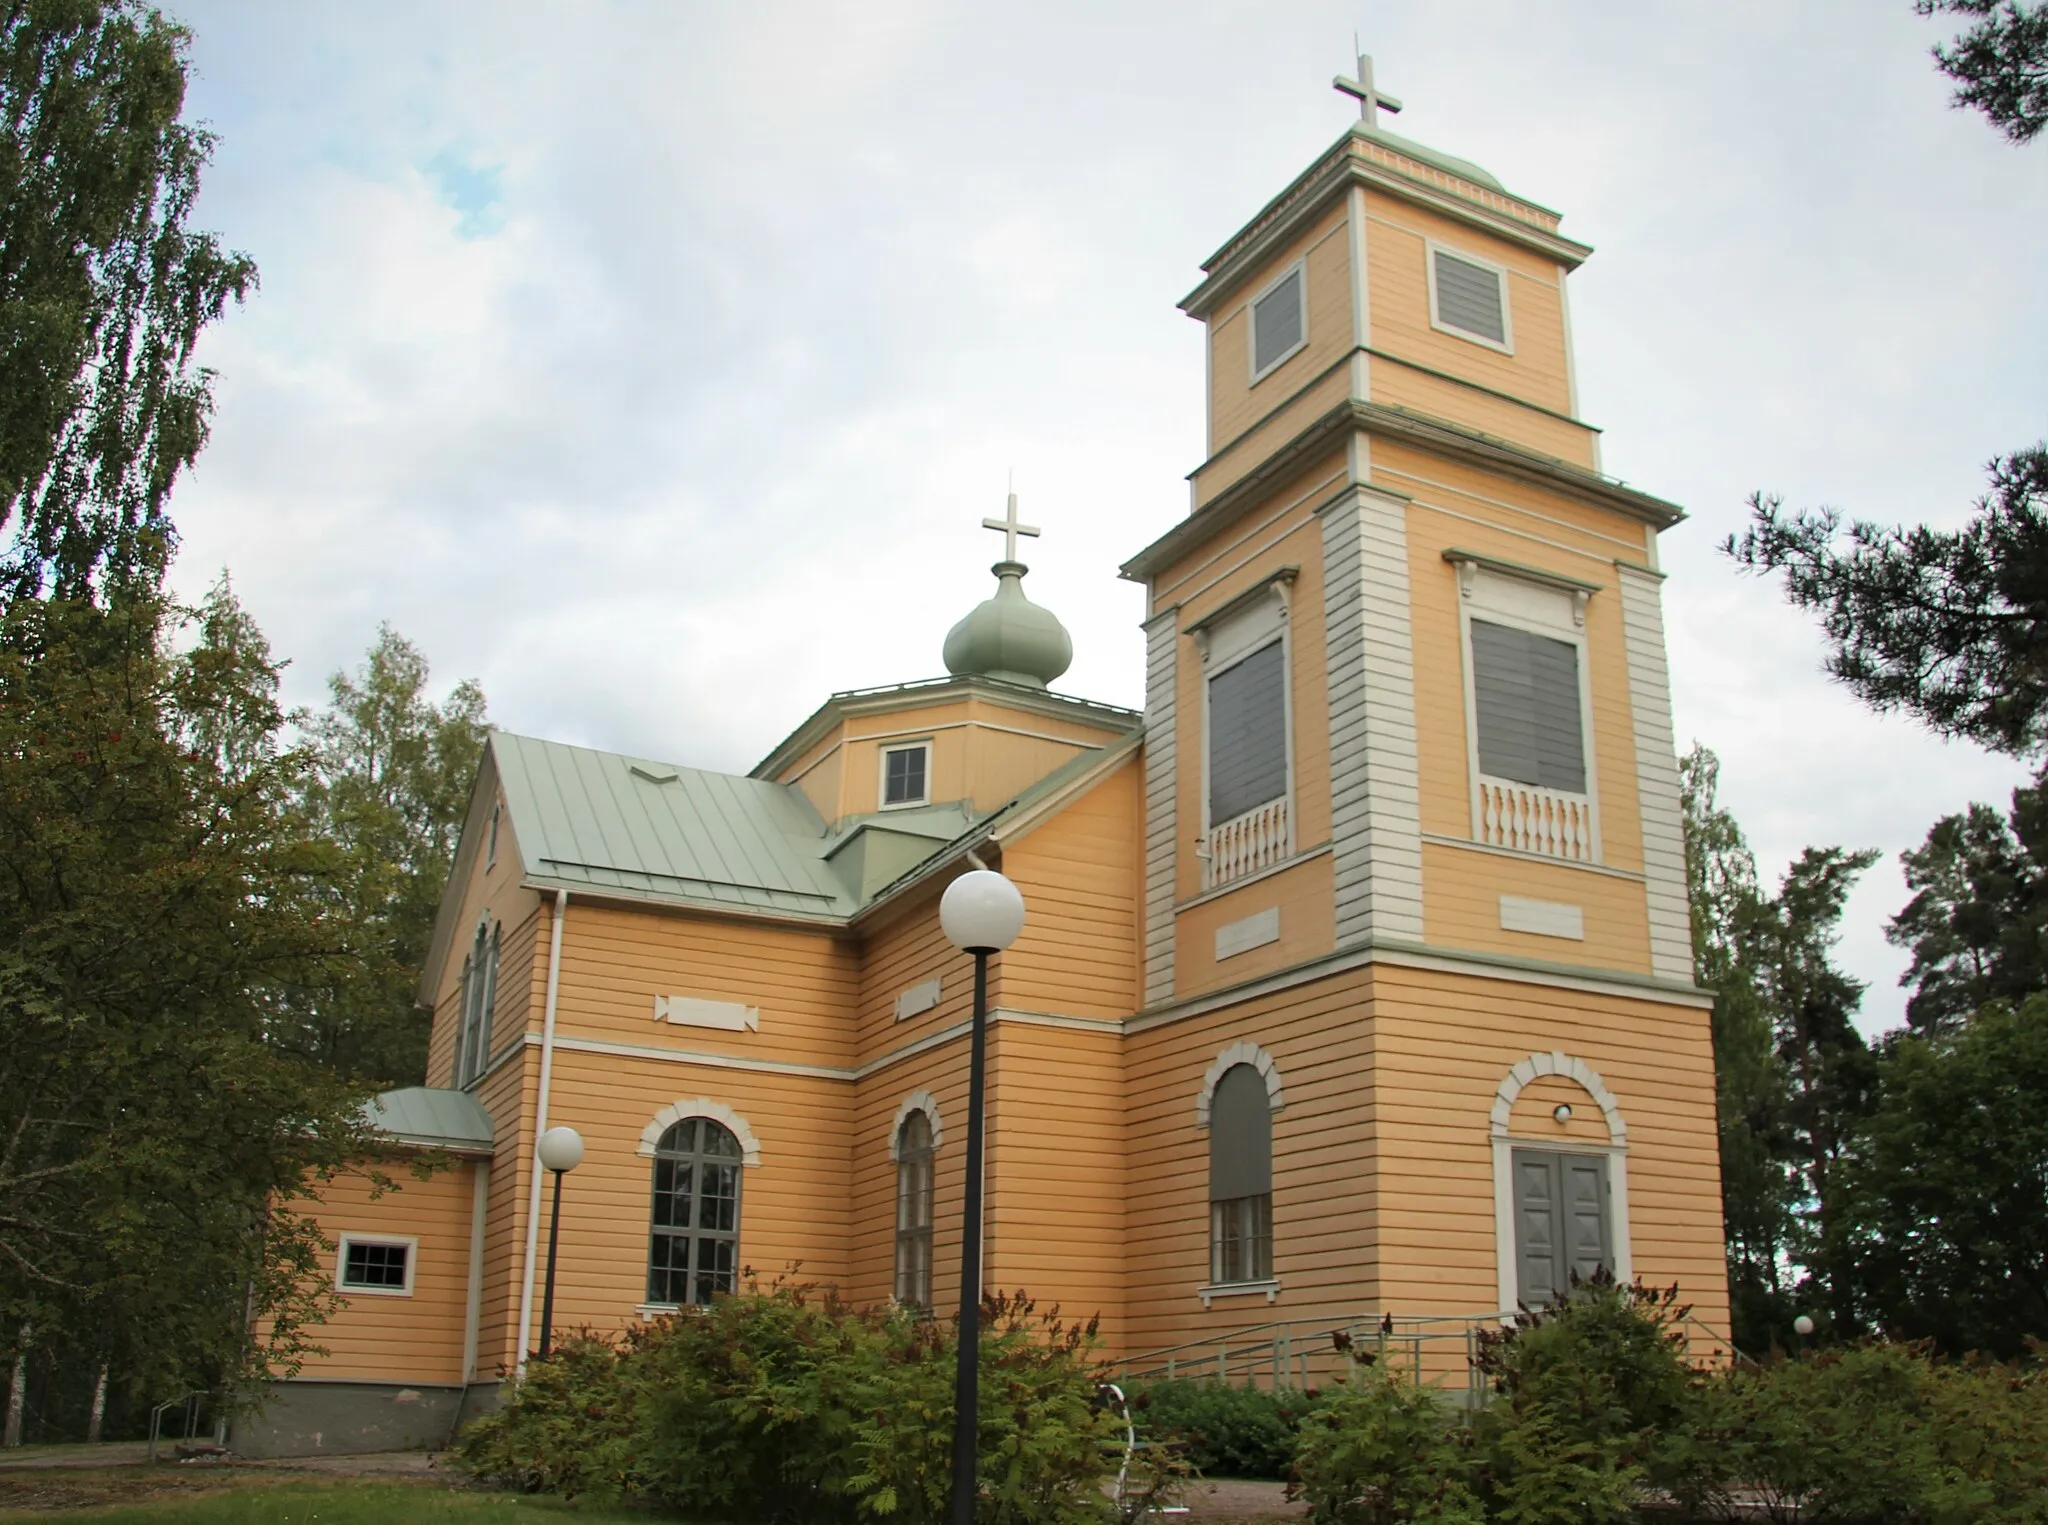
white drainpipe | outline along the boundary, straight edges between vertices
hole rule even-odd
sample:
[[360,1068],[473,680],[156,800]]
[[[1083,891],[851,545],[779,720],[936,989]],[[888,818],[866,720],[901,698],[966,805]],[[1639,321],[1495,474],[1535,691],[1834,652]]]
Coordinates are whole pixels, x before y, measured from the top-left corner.
[[523,1281],[518,1331],[517,1371],[522,1375],[528,1360],[536,1274],[536,1258],[543,1171],[537,1156],[538,1137],[547,1129],[563,928],[568,898],[567,890],[557,889],[552,921],[534,1138],[535,1156],[531,1161],[530,1189],[526,1220]]

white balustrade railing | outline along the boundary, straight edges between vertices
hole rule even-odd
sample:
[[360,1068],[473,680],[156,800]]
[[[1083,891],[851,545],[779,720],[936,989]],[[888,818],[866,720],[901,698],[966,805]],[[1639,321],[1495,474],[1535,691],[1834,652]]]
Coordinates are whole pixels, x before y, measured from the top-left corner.
[[1203,889],[1217,887],[1285,861],[1292,854],[1289,803],[1285,795],[1208,830],[1203,875]]
[[1580,862],[1596,862],[1599,854],[1597,821],[1592,800],[1587,796],[1483,776],[1477,780],[1480,839],[1487,844]]

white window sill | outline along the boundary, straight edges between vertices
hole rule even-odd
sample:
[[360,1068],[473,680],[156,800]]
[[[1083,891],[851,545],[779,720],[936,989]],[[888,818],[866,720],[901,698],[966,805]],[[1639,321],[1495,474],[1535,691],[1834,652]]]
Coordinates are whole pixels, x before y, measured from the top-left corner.
[[644,1303],[636,1307],[635,1312],[638,1317],[650,1320],[654,1318],[673,1315],[695,1310],[698,1305],[667,1304]]
[[1274,1303],[1282,1284],[1277,1277],[1247,1282],[1211,1284],[1198,1287],[1197,1292],[1205,1309],[1209,1307],[1214,1299],[1256,1295],[1262,1294],[1268,1304]]

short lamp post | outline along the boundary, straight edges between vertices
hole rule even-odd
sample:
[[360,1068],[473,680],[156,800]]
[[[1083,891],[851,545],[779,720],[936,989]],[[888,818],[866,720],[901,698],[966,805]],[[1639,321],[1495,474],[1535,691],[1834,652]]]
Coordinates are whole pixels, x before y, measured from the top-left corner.
[[1016,886],[1001,873],[979,868],[955,879],[942,898],[939,917],[947,938],[974,958],[974,995],[972,1015],[956,1385],[956,1407],[952,1455],[951,1525],[973,1525],[977,1491],[976,1473],[981,1244],[983,1209],[983,1133],[988,960],[1013,943],[1024,925],[1025,904]]
[[537,1144],[537,1158],[541,1167],[553,1173],[554,1181],[538,1357],[544,1360],[550,1355],[556,1276],[556,1261],[560,1226],[563,1175],[580,1165],[584,1152],[584,1141],[578,1132],[566,1126],[556,1126],[542,1133]]
[[1793,1320],[1793,1329],[1799,1341],[1800,1352],[1804,1354],[1808,1342],[1816,1328],[1815,1321],[1808,1315],[1802,1313]]

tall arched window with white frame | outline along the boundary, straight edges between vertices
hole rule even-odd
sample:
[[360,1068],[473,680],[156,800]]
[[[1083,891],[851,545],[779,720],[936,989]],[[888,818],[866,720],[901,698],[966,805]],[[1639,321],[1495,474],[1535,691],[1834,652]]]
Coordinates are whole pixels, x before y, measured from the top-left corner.
[[1252,1063],[1241,1063],[1232,1066],[1219,1078],[1210,1101],[1211,1281],[1218,1286],[1271,1280],[1273,1273],[1272,1165],[1272,1111],[1266,1079]]
[[736,1289],[741,1179],[744,1152],[733,1132],[709,1117],[686,1117],[668,1127],[655,1146],[647,1300],[652,1305],[680,1306],[708,1304],[714,1296]]
[[932,1243],[935,1143],[930,1117],[923,1109],[914,1109],[903,1120],[896,1138],[897,1174],[894,1296],[899,1305],[927,1312],[932,1308]]

